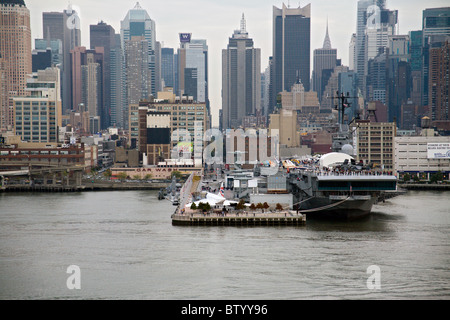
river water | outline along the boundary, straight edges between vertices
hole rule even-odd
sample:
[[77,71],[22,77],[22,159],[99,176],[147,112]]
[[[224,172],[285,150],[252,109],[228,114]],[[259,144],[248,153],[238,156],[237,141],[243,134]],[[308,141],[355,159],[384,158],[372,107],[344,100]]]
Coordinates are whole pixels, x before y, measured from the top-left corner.
[[[304,227],[198,227],[172,226],[170,216],[175,208],[166,200],[157,200],[157,191],[113,191],[108,192],[56,193],[0,193],[0,299],[208,299],[221,300],[236,299],[275,300],[314,299],[450,299],[450,194],[445,192],[412,191],[375,206],[370,216],[364,220],[348,222],[318,221],[308,220]],[[81,285],[79,289],[69,289],[68,278]],[[79,266],[79,272],[72,273],[68,266]],[[370,273],[369,266],[376,266],[380,272]]]

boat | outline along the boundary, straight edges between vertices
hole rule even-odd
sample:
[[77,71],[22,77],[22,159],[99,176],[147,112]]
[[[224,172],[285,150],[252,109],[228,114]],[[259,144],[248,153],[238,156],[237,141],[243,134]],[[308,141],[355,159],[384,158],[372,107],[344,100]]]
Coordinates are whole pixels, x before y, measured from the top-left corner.
[[351,220],[367,216],[371,211],[374,204],[385,197],[386,193],[397,191],[397,177],[388,171],[377,170],[369,166],[364,166],[360,163],[355,163],[352,157],[343,153],[332,152],[324,155],[317,159],[302,160],[305,166],[300,169],[291,169],[287,177],[294,199],[294,208],[309,218],[334,218]]

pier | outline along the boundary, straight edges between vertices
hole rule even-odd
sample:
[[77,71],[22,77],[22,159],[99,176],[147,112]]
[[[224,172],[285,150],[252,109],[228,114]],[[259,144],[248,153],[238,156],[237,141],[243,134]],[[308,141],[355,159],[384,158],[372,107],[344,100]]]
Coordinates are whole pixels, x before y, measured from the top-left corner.
[[191,174],[180,192],[180,203],[171,217],[172,221],[172,225],[197,226],[303,226],[306,222],[306,216],[296,211],[284,209],[277,211],[266,209],[263,210],[259,209],[254,210],[248,209],[237,209],[233,207],[224,208],[223,202],[210,210],[192,209],[186,206],[192,199],[192,194],[196,191],[201,190],[202,181],[203,175]]
[[240,213],[226,213],[228,214],[210,213],[206,214],[200,213],[184,213],[186,214],[176,213],[172,215],[172,225],[205,226],[302,226],[306,224],[306,219],[305,215],[287,212],[274,212],[262,213],[242,212]]

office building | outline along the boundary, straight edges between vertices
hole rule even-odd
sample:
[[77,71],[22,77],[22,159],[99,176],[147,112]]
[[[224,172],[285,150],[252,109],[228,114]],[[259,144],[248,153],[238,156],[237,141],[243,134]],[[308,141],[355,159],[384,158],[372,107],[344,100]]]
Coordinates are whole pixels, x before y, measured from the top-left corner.
[[[136,3],[135,7],[129,10],[125,18],[121,22],[121,28],[120,32],[121,36],[121,45],[125,55],[127,49],[126,44],[127,41],[131,41],[133,37],[142,37],[141,41],[145,41],[147,48],[144,52],[149,56],[144,59],[147,66],[148,71],[143,72],[149,75],[149,86],[150,90],[149,93],[156,97],[156,60],[155,56],[156,42],[156,37],[155,22],[150,17],[147,11],[141,7],[139,3]],[[129,97],[127,101],[133,100],[133,97]],[[133,44],[137,46],[137,43]],[[142,46],[145,43],[141,43]]]
[[104,101],[103,83],[104,83],[103,73],[104,63],[104,47],[98,47],[94,50],[89,50],[84,47],[75,47],[71,52],[72,63],[71,68],[72,82],[72,105],[77,107],[80,103],[84,104],[89,112],[90,116],[98,116],[101,120],[101,115],[104,111],[105,106]]
[[422,74],[422,84],[423,88],[422,101],[422,106],[430,106],[429,95],[429,67],[430,63],[429,58],[430,52],[430,48],[441,46],[445,41],[445,37],[450,35],[450,7],[443,7],[439,8],[430,8],[423,10],[422,17],[422,53],[423,57]]
[[110,109],[111,113],[110,120],[111,125],[114,126],[123,128],[127,127],[126,119],[128,119],[128,112],[126,96],[125,75],[123,65],[124,67],[124,57],[121,45],[120,34],[115,34],[115,40],[114,45],[111,49],[110,54],[110,77],[111,85],[110,89],[111,99],[111,105]]
[[270,114],[276,104],[278,94],[284,90],[289,90],[299,77],[304,86],[306,91],[310,91],[310,52],[311,20],[311,5],[309,4],[304,7],[292,8],[288,7],[283,3],[282,9],[273,6],[273,80],[273,93],[269,108]]
[[450,35],[443,45],[439,47],[430,49],[429,54],[429,81],[428,88],[429,97],[428,101],[430,117],[432,121],[450,121],[449,112],[449,90],[450,68]]
[[424,112],[422,105],[422,96],[423,92],[422,79],[423,64],[422,45],[422,29],[417,31],[409,31],[410,44],[409,51],[410,55],[411,77],[411,84],[412,88],[411,93],[411,99],[413,104],[419,106],[418,113],[423,116]]
[[349,44],[349,70],[355,71],[355,65],[356,47],[356,33],[353,33]]
[[13,98],[14,104],[14,134],[21,137],[21,141],[38,142],[57,142],[58,132],[58,127],[60,127],[62,122],[62,111],[60,85],[60,70],[55,67],[37,71],[27,82],[26,95]]
[[[376,4],[376,0],[359,0],[357,3],[357,14],[356,37],[354,61],[353,66],[358,75],[358,86],[362,92],[365,92],[365,80],[367,60],[366,59],[366,37],[367,15],[367,11],[368,7]],[[382,5],[384,6],[384,2]]]
[[389,43],[387,52],[386,71],[386,104],[388,105],[389,121],[396,121],[400,127],[402,117],[401,112],[401,107],[411,98],[411,72],[409,48],[409,42],[410,40],[408,35],[389,36]]
[[358,120],[354,125],[352,130],[356,130],[356,153],[356,158],[357,162],[362,160],[364,164],[368,164],[372,163],[378,168],[386,170],[394,170],[394,138],[396,135],[396,124],[393,122],[381,122],[373,123],[367,120]]
[[360,113],[360,107],[358,101],[358,86],[357,88],[358,82],[357,73],[349,70],[344,72],[340,72],[338,75],[338,91],[349,97],[347,100],[347,106],[344,111],[345,114],[350,122],[355,118],[359,117]]
[[242,125],[242,120],[245,116],[254,115],[261,110],[261,50],[254,47],[254,42],[248,35],[246,28],[246,23],[243,15],[242,17],[240,30],[235,30],[227,45],[227,49],[222,49],[222,102],[223,122],[222,126],[224,129],[231,128],[236,128]]
[[323,47],[319,49],[315,49],[313,55],[313,64],[312,83],[313,87],[312,90],[316,92],[319,98],[319,102],[322,98],[322,94],[328,82],[329,77],[336,66],[337,54],[337,49],[332,49],[331,42],[329,37],[328,28],[328,24],[327,22],[326,33],[325,38],[323,43]]
[[63,114],[67,114],[73,107],[72,92],[72,83],[71,66],[72,62],[71,57],[71,51],[76,47],[81,46],[81,23],[77,12],[69,5],[67,9],[62,12],[43,12],[43,34],[45,39],[55,40],[58,39],[62,42],[62,91]]
[[428,126],[423,124],[427,122],[429,123],[431,119],[425,116],[422,120],[422,130],[420,135],[412,136],[398,136],[394,138],[395,170],[402,179],[407,172],[411,178],[415,177],[425,180],[429,180],[432,175],[440,171],[443,175],[445,180],[449,180],[450,166],[450,159],[449,155],[450,147],[450,136],[438,136],[435,131]]
[[112,102],[111,91],[111,51],[115,46],[115,31],[113,27],[102,21],[95,25],[90,25],[90,49],[94,50],[98,47],[104,47],[103,64],[103,81],[102,85],[103,99],[103,107],[99,115],[101,119],[101,127],[105,129],[112,125],[111,120],[111,112],[112,114],[111,106]]
[[175,88],[175,64],[174,49],[172,48],[167,48],[163,47],[162,49],[161,47],[161,75],[162,87],[170,87]]
[[1,73],[3,78],[2,82],[5,87],[2,87],[2,104],[0,110],[0,131],[5,130],[13,125],[13,119],[11,116],[11,112],[13,104],[12,97],[26,95],[26,78],[32,71],[31,29],[30,24],[30,13],[23,0],[6,0],[1,2],[0,7],[0,58],[3,62],[3,67]]
[[180,47],[177,52],[178,84],[178,90],[177,94],[180,96],[193,96],[194,101],[207,103],[209,109],[208,84],[208,48],[206,40],[202,39],[192,39],[190,33],[179,33]]
[[152,94],[151,74],[151,70],[148,68],[150,56],[148,52],[148,42],[143,36],[133,36],[130,40],[126,40],[124,44],[125,46],[124,50],[125,54],[124,64],[126,87],[126,101],[127,105],[136,104],[141,100],[149,100]]

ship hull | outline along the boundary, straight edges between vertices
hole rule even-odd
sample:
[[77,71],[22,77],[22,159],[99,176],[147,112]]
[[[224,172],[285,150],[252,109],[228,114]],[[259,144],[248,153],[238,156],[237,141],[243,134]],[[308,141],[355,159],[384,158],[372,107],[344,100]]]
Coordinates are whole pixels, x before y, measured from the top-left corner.
[[320,198],[315,198],[308,201],[301,206],[300,211],[303,215],[304,213],[308,219],[328,219],[351,220],[359,219],[368,216],[376,199],[374,198],[359,200],[350,199],[346,201],[338,200],[331,200],[325,197]]

